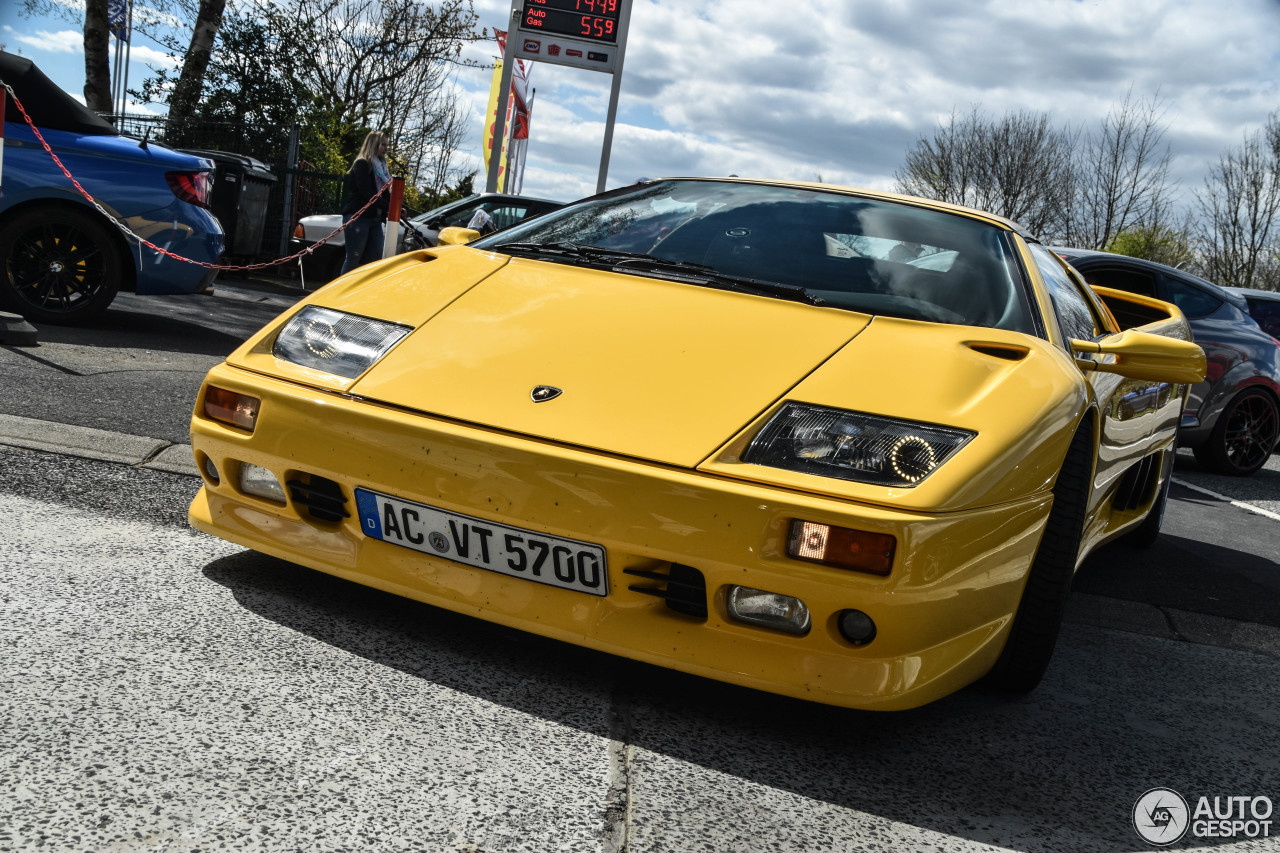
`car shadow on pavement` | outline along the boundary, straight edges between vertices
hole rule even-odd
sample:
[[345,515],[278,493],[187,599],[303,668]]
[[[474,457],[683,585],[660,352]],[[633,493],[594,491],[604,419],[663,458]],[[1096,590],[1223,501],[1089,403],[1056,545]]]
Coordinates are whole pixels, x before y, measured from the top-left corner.
[[1074,591],[1247,622],[1280,627],[1280,563],[1264,556],[1198,540],[1164,534],[1148,549],[1127,548],[1122,545],[1106,547],[1090,556],[1077,573],[1072,587]]
[[109,348],[132,348],[222,357],[227,355],[281,312],[279,304],[216,298],[208,294],[150,297],[121,294],[111,308],[91,323],[79,326],[38,325],[38,342]]
[[[260,617],[365,659],[474,697],[629,746],[628,789],[640,815],[646,807],[667,815],[663,838],[698,837],[697,827],[714,827],[722,837],[737,825],[747,834],[735,850],[767,840],[771,819],[779,837],[799,837],[785,815],[752,808],[753,798],[784,792],[848,810],[832,817],[860,827],[880,827],[876,849],[896,849],[891,821],[969,840],[1024,851],[1146,849],[1131,825],[1133,804],[1146,790],[1163,785],[1189,794],[1263,793],[1274,763],[1254,746],[1277,736],[1280,721],[1257,710],[1270,707],[1276,662],[1268,658],[1133,634],[1067,624],[1045,682],[1028,696],[1010,698],[973,687],[920,709],[894,713],[850,711],[762,693],[645,665],[455,614],[247,551],[209,563],[203,574],[231,591],[240,605]],[[1187,841],[1184,846],[1212,846],[1229,840]]]

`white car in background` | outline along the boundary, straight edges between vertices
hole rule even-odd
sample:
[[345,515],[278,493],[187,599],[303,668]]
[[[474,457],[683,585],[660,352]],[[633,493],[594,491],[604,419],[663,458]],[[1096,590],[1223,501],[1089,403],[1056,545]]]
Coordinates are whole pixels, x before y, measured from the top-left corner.
[[[500,230],[524,220],[562,207],[562,202],[507,194],[493,193],[476,195],[456,201],[397,223],[397,253],[438,245],[438,231],[446,227],[468,227],[479,211],[492,219],[492,231]],[[345,252],[344,233],[340,232],[303,257],[303,276],[308,286],[325,283],[338,275],[344,262]],[[296,225],[290,247],[290,254],[301,251],[327,237],[342,225],[342,214],[319,214],[302,218]]]

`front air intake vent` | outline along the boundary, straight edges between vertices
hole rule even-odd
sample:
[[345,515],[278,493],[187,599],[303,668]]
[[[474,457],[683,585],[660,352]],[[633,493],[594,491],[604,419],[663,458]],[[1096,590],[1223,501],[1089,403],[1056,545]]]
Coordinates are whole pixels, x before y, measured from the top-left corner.
[[623,569],[624,573],[640,577],[661,584],[657,586],[635,584],[628,586],[630,590],[664,599],[668,608],[680,613],[704,619],[708,616],[705,578],[699,570],[685,565],[672,563],[667,574],[660,572],[629,568]]
[[287,481],[292,502],[296,505],[305,507],[311,516],[324,521],[339,521],[350,516],[344,505],[348,502],[337,482],[314,475],[304,475],[306,479],[291,479]]

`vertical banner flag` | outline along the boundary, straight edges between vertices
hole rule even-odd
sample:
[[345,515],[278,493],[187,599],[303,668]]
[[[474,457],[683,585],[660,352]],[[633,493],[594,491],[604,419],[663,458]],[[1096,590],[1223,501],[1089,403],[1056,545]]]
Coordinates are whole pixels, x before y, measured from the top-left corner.
[[[531,64],[522,59],[516,59],[511,79],[511,99],[513,106],[509,114],[514,122],[514,128],[510,135],[512,139],[528,139],[529,121],[528,87]],[[500,54],[505,55],[507,31],[495,30],[495,34],[499,47]]]
[[[496,65],[493,76],[488,108],[486,116],[483,144],[483,154],[487,172],[491,152],[495,143],[494,137],[503,64],[500,60]],[[501,152],[498,169],[498,187],[502,188],[506,165],[506,136],[496,143],[500,146]]]
[[118,41],[128,42],[130,37],[128,24],[127,5],[127,0],[108,0],[108,24],[110,32]]

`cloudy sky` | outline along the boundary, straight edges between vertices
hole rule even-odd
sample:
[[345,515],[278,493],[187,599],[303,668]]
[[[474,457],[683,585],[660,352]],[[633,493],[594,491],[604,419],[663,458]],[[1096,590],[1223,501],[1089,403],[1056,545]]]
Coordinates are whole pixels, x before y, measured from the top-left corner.
[[[642,176],[731,174],[812,180],[889,189],[909,147],[954,112],[978,107],[995,116],[1018,110],[1048,112],[1059,125],[1095,127],[1130,90],[1136,100],[1158,97],[1164,105],[1175,178],[1186,191],[1199,187],[1218,154],[1261,126],[1280,105],[1280,0],[812,0],[796,4],[767,0],[634,0],[608,186],[622,185]],[[595,192],[610,81],[606,74],[535,63],[530,82],[537,89],[524,192],[567,200]],[[79,96],[84,82],[78,27],[63,19],[20,19],[7,0],[0,18],[0,43],[35,60],[56,82]],[[490,73],[470,69],[457,75],[475,128],[459,159],[480,169],[480,139]],[[474,0],[481,27],[506,27],[511,0]],[[472,60],[492,61],[497,46],[478,43],[465,51]],[[138,43],[133,54],[158,62],[159,54]],[[139,81],[147,69],[135,61],[130,80]]]

